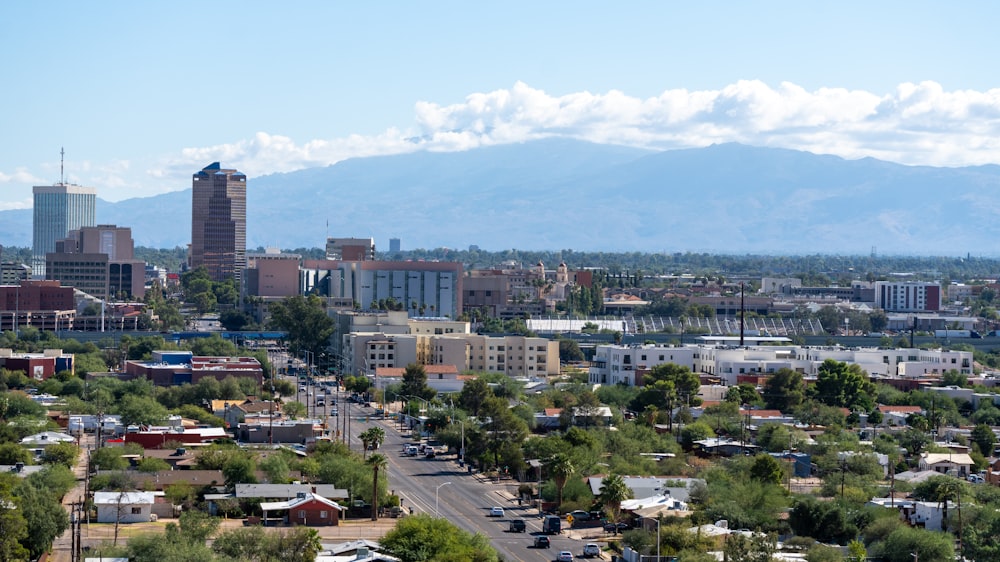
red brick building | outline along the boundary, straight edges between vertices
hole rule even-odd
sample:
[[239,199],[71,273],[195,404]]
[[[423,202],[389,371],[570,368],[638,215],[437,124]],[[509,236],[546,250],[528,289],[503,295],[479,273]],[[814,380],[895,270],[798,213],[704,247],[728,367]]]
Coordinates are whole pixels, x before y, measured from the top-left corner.
[[73,287],[62,287],[58,281],[22,281],[17,285],[0,285],[0,330],[13,330],[26,326],[32,326],[44,330],[63,330],[72,329],[76,311]]
[[63,354],[60,349],[46,350],[42,354],[34,353],[14,353],[9,349],[0,349],[0,367],[12,371],[21,371],[28,377],[37,380],[45,380],[62,371],[74,372],[74,354]]
[[131,379],[145,377],[158,386],[170,386],[184,384],[197,384],[202,378],[211,377],[221,381],[230,376],[237,378],[252,378],[258,387],[263,383],[263,367],[255,357],[221,357],[193,356],[188,352],[167,352],[155,351],[152,361],[127,361],[125,365],[125,379]]
[[273,521],[276,517],[268,512],[283,514],[283,523],[290,525],[323,526],[335,526],[339,525],[340,512],[343,508],[335,502],[313,493],[301,492],[296,498],[280,502],[264,502],[260,504],[265,524],[269,520]]

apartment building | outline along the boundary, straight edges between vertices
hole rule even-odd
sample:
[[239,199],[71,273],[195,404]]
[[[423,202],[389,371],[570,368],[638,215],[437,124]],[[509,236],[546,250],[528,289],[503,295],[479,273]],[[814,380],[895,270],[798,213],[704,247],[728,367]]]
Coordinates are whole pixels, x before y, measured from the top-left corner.
[[875,303],[877,307],[889,312],[918,312],[937,311],[941,309],[942,299],[941,285],[937,283],[915,282],[898,282],[880,281],[875,283]]

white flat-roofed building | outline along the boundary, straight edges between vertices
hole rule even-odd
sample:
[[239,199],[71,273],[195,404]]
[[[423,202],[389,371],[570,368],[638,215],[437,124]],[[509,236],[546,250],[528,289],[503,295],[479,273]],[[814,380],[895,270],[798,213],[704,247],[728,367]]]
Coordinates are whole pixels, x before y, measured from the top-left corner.
[[641,385],[641,374],[661,363],[672,363],[688,367],[692,372],[719,376],[726,387],[737,384],[740,375],[769,375],[785,367],[814,378],[825,360],[830,359],[845,363],[858,365],[871,376],[919,378],[940,376],[946,371],[955,370],[963,374],[972,374],[972,352],[935,349],[899,349],[775,346],[716,346],[689,344],[680,347],[647,345],[626,346],[618,345],[602,345],[597,347],[589,373],[591,384],[614,384]]

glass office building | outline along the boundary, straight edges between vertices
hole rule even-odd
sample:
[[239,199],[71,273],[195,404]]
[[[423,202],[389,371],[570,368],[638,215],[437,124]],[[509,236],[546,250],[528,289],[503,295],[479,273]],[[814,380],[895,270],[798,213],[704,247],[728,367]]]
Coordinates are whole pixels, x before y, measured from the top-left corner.
[[70,231],[96,225],[96,189],[71,184],[62,183],[51,186],[33,186],[33,231],[32,276],[37,279],[45,279],[46,254],[55,251],[57,241],[65,239]]

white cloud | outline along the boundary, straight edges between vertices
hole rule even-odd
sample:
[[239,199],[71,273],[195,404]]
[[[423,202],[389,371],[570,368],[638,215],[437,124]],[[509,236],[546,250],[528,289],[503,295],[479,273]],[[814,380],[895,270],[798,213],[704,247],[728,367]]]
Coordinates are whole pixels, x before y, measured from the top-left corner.
[[19,167],[13,173],[9,174],[0,171],[0,183],[36,184],[43,185],[45,182],[36,176],[30,173],[27,169]]
[[[415,104],[415,130],[389,129],[379,135],[298,141],[289,137],[260,132],[251,138],[214,146],[185,148],[156,162],[84,163],[73,168],[75,175],[68,180],[99,188],[102,197],[113,200],[187,188],[192,173],[215,160],[253,176],[330,165],[347,158],[421,151],[454,151],[554,136],[659,149],[698,147],[727,142],[796,149],[851,158],[872,157],[904,164],[950,166],[1000,163],[1000,88],[983,92],[967,90],[947,91],[935,82],[906,83],[885,94],[839,88],[822,88],[812,91],[788,82],[773,87],[757,80],[745,80],[714,90],[671,89],[644,100],[613,90],[606,93],[579,92],[556,96],[519,82],[508,89],[469,94],[462,103],[443,105],[421,100]],[[21,168],[12,174],[0,174],[0,182],[31,184],[41,181]]]

